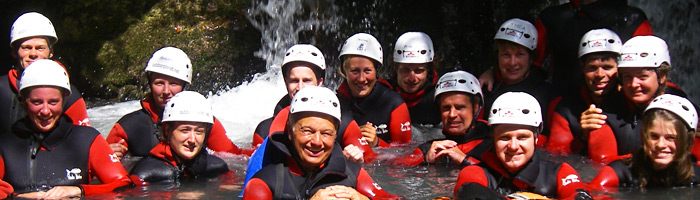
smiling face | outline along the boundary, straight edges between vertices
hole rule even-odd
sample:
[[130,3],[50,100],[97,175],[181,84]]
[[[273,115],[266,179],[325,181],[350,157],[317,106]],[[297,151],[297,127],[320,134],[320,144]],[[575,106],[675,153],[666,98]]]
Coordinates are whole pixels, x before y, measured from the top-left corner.
[[505,84],[514,84],[519,82],[525,79],[530,67],[530,54],[528,49],[523,46],[513,43],[509,43],[505,45],[499,45],[499,49],[497,49],[498,69],[500,73]]
[[285,77],[285,81],[290,99],[292,99],[297,92],[305,87],[310,85],[313,86],[320,86],[321,82],[324,79],[318,80],[316,77],[315,73],[309,66],[301,65],[293,66],[292,65],[287,77]]
[[34,88],[30,88],[26,98],[24,98],[25,109],[27,113],[27,115],[39,132],[48,132],[56,125],[63,111],[63,106],[64,96],[59,88],[47,86],[39,86]]
[[644,142],[645,148],[645,152],[652,162],[654,170],[661,170],[665,169],[673,162],[676,152],[676,142],[677,134],[674,124],[660,118],[652,122],[651,127],[648,131],[648,137]]
[[584,62],[582,69],[586,85],[590,92],[592,92],[594,96],[600,97],[612,90],[616,89],[617,85],[617,62],[612,58],[603,58],[599,59],[590,59]]
[[158,107],[162,110],[165,106],[168,101],[176,94],[182,91],[185,82],[179,79],[170,76],[164,75],[159,73],[151,72],[150,79],[150,87],[153,99]]
[[626,97],[626,98],[639,105],[644,105],[644,106],[656,96],[657,92],[661,87],[660,83],[665,83],[665,77],[661,77],[661,79],[658,77],[656,72],[651,68],[634,67],[630,68],[626,67],[627,68],[621,68],[619,71],[622,81],[622,89]]
[[298,119],[292,126],[292,132],[289,136],[294,148],[294,150],[299,157],[301,167],[308,171],[316,171],[330,156],[335,143],[336,131],[336,127],[332,120],[332,117],[324,115],[315,115],[307,113],[301,113],[299,114],[295,114]]
[[376,75],[376,69],[372,60],[366,57],[360,56],[354,56],[350,55],[344,63],[343,71],[346,76],[347,81],[350,89],[351,95],[356,98],[361,98],[365,97],[370,94],[377,80]]
[[35,37],[26,40],[20,43],[19,47],[16,53],[19,64],[23,69],[29,66],[33,62],[40,59],[47,59],[52,57],[53,55],[49,45],[47,39],[43,37]]
[[170,130],[170,134],[169,138],[168,143],[175,154],[180,158],[186,160],[191,160],[202,150],[205,137],[207,130],[209,124],[201,122],[169,122],[169,126],[173,126]]
[[411,94],[416,92],[423,88],[427,81],[428,69],[428,63],[418,63],[420,64],[412,63],[399,63],[397,70],[397,83],[399,87],[403,92]]
[[492,127],[493,131],[495,148],[496,153],[499,160],[510,173],[515,173],[521,170],[533,156],[535,151],[535,145],[536,141],[533,127],[523,125],[511,124],[499,124]]
[[472,102],[469,96],[461,92],[449,92],[439,95],[439,103],[444,133],[456,136],[466,134],[470,127],[475,115],[475,111],[478,111],[478,106],[471,103]]

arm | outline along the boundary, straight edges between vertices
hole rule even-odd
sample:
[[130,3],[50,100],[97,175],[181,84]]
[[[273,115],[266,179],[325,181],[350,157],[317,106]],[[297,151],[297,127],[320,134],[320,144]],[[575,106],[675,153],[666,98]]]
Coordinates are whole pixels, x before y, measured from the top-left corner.
[[476,183],[484,187],[489,187],[489,181],[483,168],[480,167],[476,165],[472,165],[464,168],[460,171],[454,191],[456,193],[463,184],[470,183]]
[[1,156],[0,158],[0,199],[4,199],[11,195],[13,192],[14,191],[12,186],[8,183],[4,181],[3,182],[4,177],[4,173],[5,173],[4,169],[5,163],[4,165],[4,160]]
[[410,115],[406,104],[404,102],[392,111],[390,120],[389,129],[390,136],[391,140],[391,143],[395,143],[404,144],[411,142],[412,133],[411,130],[411,124]]
[[89,165],[88,165],[91,178],[95,176],[99,179],[102,184],[92,185],[94,184],[88,184],[80,185],[84,190],[84,194],[96,194],[109,192],[115,189],[129,184],[130,182],[127,173],[117,158],[113,154],[109,146],[103,137],[98,135],[94,140],[90,148],[89,159]]
[[600,128],[596,130],[590,132],[588,143],[588,150],[589,158],[596,162],[607,164],[615,160],[618,154],[617,149],[617,142],[614,134],[611,128],[606,124]]
[[252,178],[247,184],[247,185],[244,190],[243,196],[242,200],[269,200],[273,199],[273,195],[270,189],[266,183],[260,179],[256,178]]
[[343,135],[343,146],[346,147],[350,145],[353,145],[359,148],[363,152],[364,162],[372,162],[376,156],[376,155],[368,143],[363,137],[360,128],[357,123],[353,119],[347,126]]
[[562,116],[558,113],[554,113],[552,117],[550,130],[550,134],[549,138],[545,147],[546,150],[555,154],[568,155],[571,151],[571,143],[574,139],[572,132],[569,127],[569,122]]
[[[217,152],[225,152],[235,154],[240,154],[245,153],[240,149],[230,140],[226,134],[226,131],[220,121],[216,118],[214,118],[214,123],[207,139],[207,147]],[[248,152],[244,152],[248,155],[252,154],[252,151]]]
[[424,162],[424,155],[423,151],[419,148],[416,148],[413,152],[405,157],[396,159],[393,164],[399,165],[416,166],[417,166]]
[[[67,108],[64,113],[70,118],[72,119],[74,125],[83,126],[91,126],[89,119],[87,114],[86,107],[84,100],[82,97],[78,97],[80,98]],[[73,91],[75,92],[73,93],[77,92],[79,91]]]
[[109,143],[110,147],[115,154],[115,155],[121,159],[125,155],[127,154],[128,150],[128,143],[126,142],[128,139],[126,132],[124,130],[121,125],[117,122],[110,131],[106,139],[107,143]]
[[357,186],[356,190],[362,194],[372,199],[401,199],[401,197],[396,195],[391,194],[382,189],[369,175],[362,167],[358,173],[357,180]]
[[584,185],[580,178],[578,174],[570,165],[566,163],[562,163],[560,168],[557,174],[557,194],[559,199],[583,199],[579,196],[586,197],[590,197],[590,194],[584,189]]
[[551,52],[551,50],[549,47],[549,43],[546,31],[546,29],[541,19],[538,18],[535,22],[535,27],[538,33],[538,39],[536,49],[535,49],[537,57],[534,60],[532,64],[541,67],[543,67],[544,62],[547,57]]
[[619,187],[619,179],[617,174],[613,168],[609,166],[605,166],[597,175],[587,186],[593,190],[600,190],[605,191],[605,190]]

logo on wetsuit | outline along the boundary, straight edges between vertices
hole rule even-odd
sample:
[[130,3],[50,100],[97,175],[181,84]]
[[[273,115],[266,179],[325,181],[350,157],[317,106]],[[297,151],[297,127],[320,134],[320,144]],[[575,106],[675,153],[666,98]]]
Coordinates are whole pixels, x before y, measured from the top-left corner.
[[83,177],[79,174],[83,171],[79,168],[75,168],[71,169],[66,169],[67,177],[70,180],[81,180],[82,178]]
[[379,134],[385,134],[389,132],[388,130],[388,126],[385,124],[381,124],[377,126],[375,126],[376,130],[376,133]]
[[574,174],[571,174],[562,179],[562,186],[567,186],[568,184],[580,182],[579,178],[578,176]]
[[404,123],[400,123],[401,125],[401,131],[403,132],[412,130],[411,129],[411,124],[410,122],[406,122]]

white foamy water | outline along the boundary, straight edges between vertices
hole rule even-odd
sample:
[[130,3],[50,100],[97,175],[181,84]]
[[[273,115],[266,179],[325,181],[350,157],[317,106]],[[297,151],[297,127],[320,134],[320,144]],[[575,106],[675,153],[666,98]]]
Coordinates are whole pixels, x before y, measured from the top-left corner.
[[[264,74],[256,74],[250,82],[244,83],[239,86],[217,94],[209,94],[207,98],[212,107],[215,116],[220,120],[227,132],[227,135],[237,146],[245,148],[250,147],[252,140],[252,136],[257,124],[261,121],[272,116],[274,107],[281,97],[287,93],[279,73],[266,73]],[[88,109],[87,111],[92,124],[105,138],[114,124],[124,115],[141,108],[139,101],[135,101],[122,102],[104,106]]]

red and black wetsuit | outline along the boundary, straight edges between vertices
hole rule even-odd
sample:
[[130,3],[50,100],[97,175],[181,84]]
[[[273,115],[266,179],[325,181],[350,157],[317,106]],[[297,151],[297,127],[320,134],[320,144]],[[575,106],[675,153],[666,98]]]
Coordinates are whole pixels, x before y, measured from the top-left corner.
[[[117,143],[123,139],[127,142],[124,144],[128,149],[128,153],[134,156],[139,156],[144,157],[150,155],[150,150],[162,140],[160,133],[160,128],[158,125],[162,116],[162,112],[156,112],[155,104],[149,96],[146,100],[141,101],[142,109],[135,111],[124,116],[114,125],[106,139],[109,144]],[[226,131],[218,119],[214,118],[214,123],[210,131],[207,141],[207,147],[217,152],[226,152],[236,154],[243,154],[248,155],[252,154],[252,150],[243,150],[238,148],[226,135]]]
[[[524,92],[529,94],[536,98],[540,105],[542,114],[542,118],[544,121],[544,127],[548,126],[546,113],[550,101],[556,97],[552,86],[544,81],[546,77],[544,70],[532,66],[529,73],[525,79],[517,83],[509,85],[504,84],[498,74],[498,72],[494,73],[496,82],[494,84],[491,92],[489,92],[485,86],[481,89],[484,93],[484,108],[482,114],[482,119],[487,120],[491,111],[489,111],[494,101],[501,95],[507,92]],[[546,130],[542,133],[538,134],[538,138],[537,147],[543,147],[546,143],[548,134],[548,130]]]
[[[363,137],[359,128],[359,127],[353,119],[349,111],[341,111],[341,124],[336,135],[336,143],[340,144],[343,148],[351,144],[363,150],[363,156],[366,162],[371,162],[375,159],[376,155],[372,149]],[[275,115],[273,120],[270,125],[269,132],[272,133],[284,131],[287,127],[287,125],[289,114],[289,105],[281,110]]]
[[[593,180],[589,183],[589,187],[594,189],[607,191],[609,189],[614,189],[611,191],[616,191],[615,188],[635,188],[639,187],[639,178],[637,174],[634,174],[634,169],[621,160],[616,160],[603,168]],[[694,176],[692,176],[689,182],[682,185],[677,185],[674,183],[665,183],[662,176],[670,174],[667,172],[660,172],[649,174],[653,176],[648,178],[647,188],[652,187],[686,186],[696,186],[700,185],[700,167],[696,165],[693,165]],[[690,159],[697,161],[694,156]]]
[[[416,166],[420,164],[427,164],[425,157],[434,141],[451,140],[458,143],[457,147],[468,156],[459,164],[461,168],[471,165],[479,163],[483,154],[493,145],[493,141],[489,137],[489,127],[486,121],[479,119],[474,121],[475,125],[464,134],[457,136],[450,135],[443,132],[446,138],[433,140],[422,144],[407,157],[399,160],[397,163],[407,165]],[[447,158],[447,163],[451,163],[451,159]]]
[[[105,193],[122,186],[128,185],[130,181],[125,170],[104,139],[97,130],[91,127],[73,125],[69,118],[64,115],[59,120],[53,129],[46,133],[37,132],[33,122],[27,118],[23,118],[14,124],[12,133],[2,135],[0,139],[0,178],[13,186],[16,194],[41,191],[46,191],[56,186],[76,186],[81,187],[85,195],[92,194]],[[101,184],[88,184],[95,176],[100,180]]]
[[434,101],[435,87],[439,78],[435,70],[430,71],[426,78],[427,80],[423,87],[418,91],[411,94],[403,92],[395,81],[389,81],[393,83],[393,88],[404,100],[408,108],[412,125],[413,124],[429,124],[436,126],[440,124],[441,120],[439,105]]
[[[611,108],[607,110],[603,109],[603,114],[607,116],[606,123],[601,128],[590,131],[588,141],[588,157],[595,161],[606,164],[622,158],[630,157],[633,152],[640,148],[642,144],[641,137],[641,130],[644,108],[636,107],[633,102],[625,99],[626,105]],[[668,82],[664,94],[672,94],[687,98],[687,95],[679,87],[672,83]]]
[[492,148],[483,157],[482,163],[465,167],[460,171],[455,189],[455,193],[460,186],[466,183],[476,183],[495,191],[503,195],[524,191],[531,192],[546,196],[550,198],[557,198],[559,199],[570,198],[581,195],[588,195],[577,173],[569,164],[565,163],[558,164],[548,161],[540,159],[536,151],[532,158],[518,173],[514,174],[509,173],[497,158]]
[[[0,114],[0,135],[11,131],[11,128],[14,123],[24,117],[26,114],[19,101],[18,96],[19,74],[15,69],[11,69],[7,75],[0,76]],[[71,94],[64,98],[64,104],[63,106],[65,115],[71,118],[71,119],[75,125],[90,126],[90,122],[87,114],[85,102],[79,90],[75,86],[71,85]]]
[[[591,104],[595,104],[593,101],[589,91],[585,86],[580,88],[578,95],[568,95],[558,97],[550,103],[550,109],[547,114],[549,123],[549,135],[545,149],[553,153],[558,154],[566,155],[570,153],[585,154],[587,151],[587,145],[586,138],[581,138],[584,136],[582,132],[580,121],[581,115],[584,111],[588,109]],[[595,106],[604,110],[612,110],[626,107],[625,103],[623,102],[624,96],[619,92],[615,90],[606,94],[602,102]]]
[[130,177],[136,185],[147,185],[153,183],[164,183],[175,184],[182,180],[187,180],[191,181],[216,177],[222,174],[229,172],[227,165],[221,158],[207,154],[206,150],[202,149],[192,160],[181,163],[177,162],[171,147],[163,142],[159,142],[150,152],[151,155],[140,160],[135,164],[130,173]]
[[399,197],[388,193],[379,186],[359,164],[347,161],[343,155],[340,145],[336,143],[334,146],[331,154],[326,161],[317,172],[305,172],[299,165],[298,156],[291,154],[295,151],[285,132],[277,132],[270,135],[268,146],[273,146],[273,148],[269,148],[265,155],[274,155],[272,163],[264,167],[254,175],[245,188],[243,200],[253,199],[257,200],[278,199],[307,199],[312,197],[318,190],[335,185],[342,185],[354,188],[362,194],[372,199],[398,199]]
[[536,49],[538,57],[534,60],[533,65],[542,66],[547,56],[551,54],[552,83],[556,91],[562,93],[576,92],[579,87],[583,85],[582,71],[579,66],[578,55],[579,42],[583,35],[593,29],[607,28],[618,34],[623,43],[634,36],[645,35],[653,35],[652,29],[646,16],[641,9],[627,5],[627,0],[602,0],[582,6],[579,0],[571,0],[571,2],[547,8],[540,13],[534,24],[538,32],[538,43]]
[[412,137],[410,115],[406,104],[402,98],[396,92],[391,90],[390,84],[386,81],[378,78],[372,90],[365,98],[356,98],[351,95],[347,81],[344,81],[339,87],[337,91],[337,95],[343,109],[348,109],[352,111],[353,117],[359,125],[363,125],[369,122],[375,126],[378,139],[380,139],[377,146],[386,147],[390,146],[389,143],[405,144],[410,142]]

